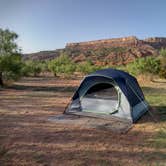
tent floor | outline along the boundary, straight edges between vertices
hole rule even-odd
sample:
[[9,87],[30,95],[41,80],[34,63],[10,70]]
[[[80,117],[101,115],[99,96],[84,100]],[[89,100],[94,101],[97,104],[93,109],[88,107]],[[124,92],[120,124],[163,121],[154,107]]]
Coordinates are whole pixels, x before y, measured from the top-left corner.
[[94,129],[109,130],[118,133],[125,133],[132,127],[132,123],[128,121],[120,120],[122,119],[112,117],[106,118],[101,117],[97,116],[98,117],[92,116],[88,116],[72,114],[71,113],[69,114],[62,114],[54,116],[49,118],[49,120],[53,122],[58,123],[69,126],[70,125],[83,128]]

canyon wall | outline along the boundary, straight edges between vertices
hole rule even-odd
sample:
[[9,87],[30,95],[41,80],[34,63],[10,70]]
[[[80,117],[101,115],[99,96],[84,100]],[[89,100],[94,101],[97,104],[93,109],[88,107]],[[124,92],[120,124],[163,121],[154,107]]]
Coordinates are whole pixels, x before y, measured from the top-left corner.
[[166,48],[166,38],[164,37],[158,38],[160,37],[149,38],[142,40],[141,40],[134,36],[128,36],[130,37],[115,38],[109,39],[97,40],[84,42],[72,43],[68,43],[66,44],[66,48],[75,49],[82,49],[80,50],[88,49],[92,48],[93,49],[105,47],[105,48],[110,47],[136,47],[143,44],[147,44],[158,49],[158,48],[162,48],[162,47]]
[[135,36],[129,36],[131,37],[117,38],[107,39],[91,41],[75,43],[68,43],[66,44],[66,48],[77,49],[86,49],[93,48],[91,49],[106,47],[122,47],[135,46],[143,41],[138,40]]
[[148,38],[143,41],[147,44],[148,44],[157,49],[164,48],[166,48],[166,37],[150,37],[152,38]]

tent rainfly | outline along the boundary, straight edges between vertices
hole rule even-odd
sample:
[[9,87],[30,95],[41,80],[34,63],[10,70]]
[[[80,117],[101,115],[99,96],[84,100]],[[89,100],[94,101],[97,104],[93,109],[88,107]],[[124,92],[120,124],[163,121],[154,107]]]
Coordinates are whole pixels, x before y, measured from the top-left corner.
[[131,122],[135,122],[146,112],[147,112],[149,107],[147,102],[146,102],[142,91],[138,84],[136,78],[125,72],[120,70],[110,69],[103,69],[105,70],[100,70],[93,73],[85,77],[77,90],[72,98],[70,103],[64,113],[69,114],[92,115],[112,117],[116,117],[124,120],[128,120]]

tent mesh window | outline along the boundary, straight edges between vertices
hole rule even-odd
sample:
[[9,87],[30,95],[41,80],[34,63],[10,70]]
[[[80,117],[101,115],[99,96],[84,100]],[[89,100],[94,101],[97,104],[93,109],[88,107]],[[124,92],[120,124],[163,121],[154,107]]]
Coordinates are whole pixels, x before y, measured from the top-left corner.
[[93,86],[87,91],[82,100],[81,103],[83,110],[84,111],[98,113],[106,113],[110,114],[114,112],[115,112],[118,102],[118,93],[114,86],[112,84],[104,83],[100,83]]
[[105,83],[102,83],[95,85],[89,89],[86,93],[84,97],[89,98],[96,98],[103,99],[114,100],[118,100],[118,96],[117,91],[112,84]]

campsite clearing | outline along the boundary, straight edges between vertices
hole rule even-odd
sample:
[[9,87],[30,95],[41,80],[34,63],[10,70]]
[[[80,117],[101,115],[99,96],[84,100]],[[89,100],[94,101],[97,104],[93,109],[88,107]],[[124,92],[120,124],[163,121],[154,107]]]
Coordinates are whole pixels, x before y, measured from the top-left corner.
[[4,89],[0,89],[0,165],[36,165],[98,165],[135,165],[139,166],[146,165],[165,165],[166,161],[166,89],[166,82],[159,80],[152,83],[141,83],[143,91],[147,100],[153,108],[154,117],[159,119],[157,123],[154,122],[151,117],[147,114],[135,124],[133,128],[126,134],[120,134],[102,130],[81,128],[76,126],[60,124],[56,124],[48,120],[49,117],[62,113],[80,82],[80,79],[68,79],[68,80],[56,78],[41,78],[43,77],[33,78],[25,78],[10,87]]

